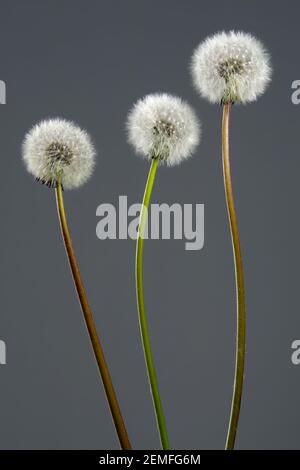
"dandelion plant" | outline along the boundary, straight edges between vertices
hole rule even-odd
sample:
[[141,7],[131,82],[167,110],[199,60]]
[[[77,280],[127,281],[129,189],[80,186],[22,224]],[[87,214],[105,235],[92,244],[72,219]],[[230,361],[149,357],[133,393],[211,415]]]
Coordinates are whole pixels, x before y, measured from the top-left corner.
[[156,372],[153,359],[144,302],[143,275],[143,255],[145,228],[147,220],[147,215],[157,168],[162,163],[170,166],[178,164],[190,156],[199,142],[200,128],[198,121],[192,109],[182,99],[166,94],[153,94],[145,97],[137,102],[128,116],[127,124],[129,141],[134,147],[137,153],[141,155],[151,162],[150,169],[145,189],[140,216],[137,240],[136,255],[136,286],[137,302],[141,334],[149,380],[153,399],[162,448],[166,450],[170,448],[169,440],[165,417],[159,391]]
[[229,152],[229,121],[231,108],[234,103],[246,103],[255,101],[265,90],[271,78],[271,71],[269,55],[259,41],[249,34],[231,31],[219,33],[208,38],[196,48],[192,60],[192,72],[194,83],[201,96],[213,103],[221,103],[223,108],[222,131],[222,157],[225,193],[232,241],[236,283],[237,309],[237,327],[235,376],[231,412],[226,444],[226,449],[234,449],[239,418],[242,394],[244,374],[246,326],[245,291],[242,259],[237,220],[232,187]]
[[95,150],[88,134],[73,123],[62,119],[52,119],[43,121],[32,128],[26,136],[23,145],[23,156],[27,169],[37,180],[51,188],[55,188],[58,214],[65,247],[84,318],[103,383],[106,395],[115,426],[122,449],[130,450],[131,447],[118,401],[100,341],[96,329],[91,309],[89,305],[72,242],[67,222],[64,204],[63,189],[77,188],[87,181],[92,174],[95,163]]

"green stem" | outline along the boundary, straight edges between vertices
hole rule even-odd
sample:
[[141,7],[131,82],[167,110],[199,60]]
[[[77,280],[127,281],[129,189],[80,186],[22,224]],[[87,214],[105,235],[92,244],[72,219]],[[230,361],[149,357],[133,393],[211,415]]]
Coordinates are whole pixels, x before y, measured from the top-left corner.
[[90,338],[95,356],[106,394],[107,399],[118,436],[121,448],[124,450],[131,450],[132,448],[128,436],[125,425],[109,371],[93,318],[92,312],[90,308],[85,290],[81,277],[69,230],[64,205],[62,186],[59,180],[57,184],[56,193],[57,207],[63,239],[65,244],[66,251],[69,261],[71,270],[76,288],[87,328]]
[[150,200],[156,172],[159,160],[158,158],[153,158],[146,185],[143,200],[140,216],[139,226],[136,251],[136,288],[138,308],[141,333],[145,357],[152,394],[160,437],[163,450],[168,450],[170,448],[165,419],[159,392],[156,373],[152,354],[146,314],[144,305],[143,282],[143,253],[145,228]]
[[224,182],[228,214],[230,225],[234,259],[236,285],[237,307],[237,321],[236,352],[235,375],[229,427],[227,437],[226,450],[230,450],[234,449],[237,430],[240,412],[242,394],[244,377],[245,351],[246,318],[245,301],[245,295],[243,269],[241,252],[238,229],[237,219],[234,204],[230,167],[229,146],[229,130],[230,104],[225,104],[223,108],[222,137],[222,147]]

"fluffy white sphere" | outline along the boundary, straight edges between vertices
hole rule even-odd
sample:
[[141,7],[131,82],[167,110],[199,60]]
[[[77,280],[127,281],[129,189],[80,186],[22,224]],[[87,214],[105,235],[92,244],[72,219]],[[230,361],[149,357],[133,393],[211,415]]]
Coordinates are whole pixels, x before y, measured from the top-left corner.
[[23,144],[23,159],[29,172],[39,181],[51,187],[56,187],[59,175],[61,175],[61,181],[64,188],[69,189],[79,187],[91,176],[95,163],[95,150],[88,134],[83,130],[72,122],[67,121],[63,119],[49,119],[41,122],[33,127],[26,135]]
[[239,102],[244,103],[255,101],[265,90],[271,78],[271,73],[270,58],[263,46],[258,40],[249,34],[232,31],[228,33],[224,32],[219,33],[208,38],[195,49],[192,59],[192,75],[195,86],[202,96],[214,103],[218,102],[227,103]]
[[151,94],[138,101],[134,106],[128,117],[127,124],[129,142],[133,145],[138,153],[149,159],[155,158],[159,158],[170,166],[178,164],[183,160],[190,156],[199,142],[200,138],[200,125],[194,112],[189,105],[179,98],[168,94]]

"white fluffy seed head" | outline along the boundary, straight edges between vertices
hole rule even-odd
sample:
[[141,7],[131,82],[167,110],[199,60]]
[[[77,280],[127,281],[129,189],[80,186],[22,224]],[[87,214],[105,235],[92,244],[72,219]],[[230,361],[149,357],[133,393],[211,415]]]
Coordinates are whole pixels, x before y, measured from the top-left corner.
[[23,144],[23,159],[29,172],[38,180],[50,187],[56,187],[59,178],[64,188],[68,189],[80,187],[91,176],[95,163],[95,149],[88,134],[83,130],[72,122],[57,118],[53,119],[45,120],[34,126],[26,135]]
[[196,48],[193,55],[191,67],[193,80],[196,88],[202,96],[214,103],[232,103],[236,102],[245,103],[255,101],[265,90],[271,79],[271,68],[269,55],[266,51],[261,42],[248,33],[230,31],[229,33],[223,32],[219,33],[208,38]]
[[148,159],[158,158],[170,166],[178,164],[183,160],[190,156],[199,142],[200,138],[200,125],[194,112],[189,105],[179,98],[168,94],[151,94],[138,101],[130,112],[127,120],[128,140],[133,145],[137,152]]

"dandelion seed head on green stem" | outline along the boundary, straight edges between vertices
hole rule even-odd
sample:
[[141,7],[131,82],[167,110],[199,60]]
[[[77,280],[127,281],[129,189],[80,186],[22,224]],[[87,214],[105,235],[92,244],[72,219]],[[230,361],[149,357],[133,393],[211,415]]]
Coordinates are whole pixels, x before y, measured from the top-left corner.
[[167,94],[151,94],[138,101],[129,114],[127,121],[128,139],[138,153],[148,159],[158,158],[163,162],[170,166],[178,164],[192,155],[200,140],[200,123],[191,107],[180,98]]

